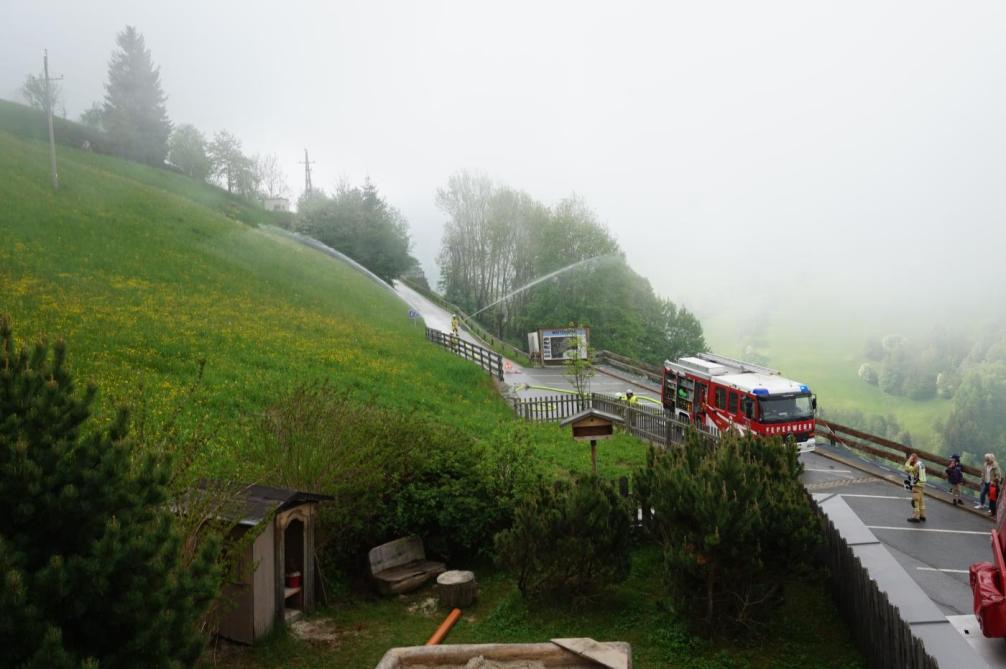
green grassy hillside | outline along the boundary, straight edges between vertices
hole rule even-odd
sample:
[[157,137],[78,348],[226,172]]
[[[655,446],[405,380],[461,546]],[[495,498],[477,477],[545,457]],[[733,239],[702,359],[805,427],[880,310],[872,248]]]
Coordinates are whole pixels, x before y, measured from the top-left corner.
[[[94,149],[88,152],[89,163],[105,172],[126,177],[168,193],[175,194],[230,218],[252,224],[276,223],[281,221],[286,215],[269,212],[238,196],[179,175],[166,169],[144,169],[135,163],[118,159],[110,155],[112,149],[107,138],[101,133],[75,123],[54,118],[55,136],[60,157],[64,155],[64,147],[79,148],[87,143]],[[45,117],[41,112],[19,104],[0,99],[0,130],[18,137],[48,142],[48,127]]]
[[[218,189],[166,171],[64,147],[59,150],[61,189],[54,193],[49,185],[46,145],[0,131],[0,311],[12,315],[18,337],[65,337],[75,371],[99,384],[103,412],[117,403],[134,401],[142,383],[153,417],[165,417],[195,378],[200,358],[207,360],[198,421],[217,436],[206,466],[221,469],[240,459],[242,420],[263,410],[283,392],[304,381],[325,380],[362,400],[404,411],[419,411],[478,436],[511,413],[482,371],[425,342],[422,328],[409,322],[405,305],[393,294],[347,266],[262,228],[235,221],[228,212],[246,206]],[[569,469],[586,471],[590,459],[555,427],[536,427],[537,443],[560,474]],[[627,438],[602,451],[602,469],[611,473],[643,458],[642,446]]]

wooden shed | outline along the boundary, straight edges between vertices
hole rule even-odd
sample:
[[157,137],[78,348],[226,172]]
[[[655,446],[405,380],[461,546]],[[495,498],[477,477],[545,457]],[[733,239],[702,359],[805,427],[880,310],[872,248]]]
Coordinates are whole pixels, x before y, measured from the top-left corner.
[[328,496],[281,488],[252,485],[239,492],[233,510],[228,513],[237,522],[233,536],[238,540],[249,532],[258,533],[241,555],[241,581],[229,583],[225,588],[219,634],[234,641],[250,644],[268,634],[277,620],[283,621],[295,614],[312,610],[316,601],[316,565],[314,547],[315,525],[319,502],[333,499]]

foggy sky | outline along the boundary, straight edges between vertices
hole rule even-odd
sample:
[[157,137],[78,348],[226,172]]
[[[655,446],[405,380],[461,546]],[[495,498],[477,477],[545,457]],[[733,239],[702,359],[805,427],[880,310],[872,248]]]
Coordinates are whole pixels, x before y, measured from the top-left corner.
[[207,134],[226,127],[242,139],[247,152],[278,153],[296,194],[303,188],[302,148],[312,151],[315,185],[331,189],[341,177],[358,184],[368,175],[410,222],[416,253],[433,282],[444,215],[432,204],[435,191],[456,169],[475,169],[551,204],[574,192],[584,197],[618,238],[631,264],[661,293],[708,315],[740,305],[820,313],[827,304],[851,314],[885,304],[885,316],[943,318],[955,311],[1003,309],[1006,163],[1006,4],[1000,2],[719,3],[449,2],[46,1],[0,0],[0,97],[14,99],[25,74],[40,70],[42,47],[49,48],[52,71],[63,74],[67,111],[72,119],[101,96],[116,32],[128,24],[138,27],[159,66],[172,122],[194,124]]

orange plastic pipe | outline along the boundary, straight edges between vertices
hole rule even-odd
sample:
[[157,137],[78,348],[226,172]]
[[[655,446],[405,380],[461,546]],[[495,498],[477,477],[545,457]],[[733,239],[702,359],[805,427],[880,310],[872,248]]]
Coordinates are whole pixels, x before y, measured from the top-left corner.
[[426,643],[427,646],[438,645],[461,616],[461,609],[454,608]]

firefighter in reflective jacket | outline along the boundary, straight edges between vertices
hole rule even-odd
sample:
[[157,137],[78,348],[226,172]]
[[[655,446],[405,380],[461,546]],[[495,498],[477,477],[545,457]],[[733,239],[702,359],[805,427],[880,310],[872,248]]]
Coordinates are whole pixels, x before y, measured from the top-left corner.
[[452,333],[456,338],[459,333],[459,320],[457,314],[452,314],[451,319],[451,323]]
[[913,517],[906,519],[910,522],[916,523],[926,520],[925,511],[925,501],[924,488],[926,481],[925,465],[921,462],[916,454],[912,453],[905,465],[905,470],[908,475],[908,479],[907,484],[910,484],[912,496],[912,502],[914,509]]

